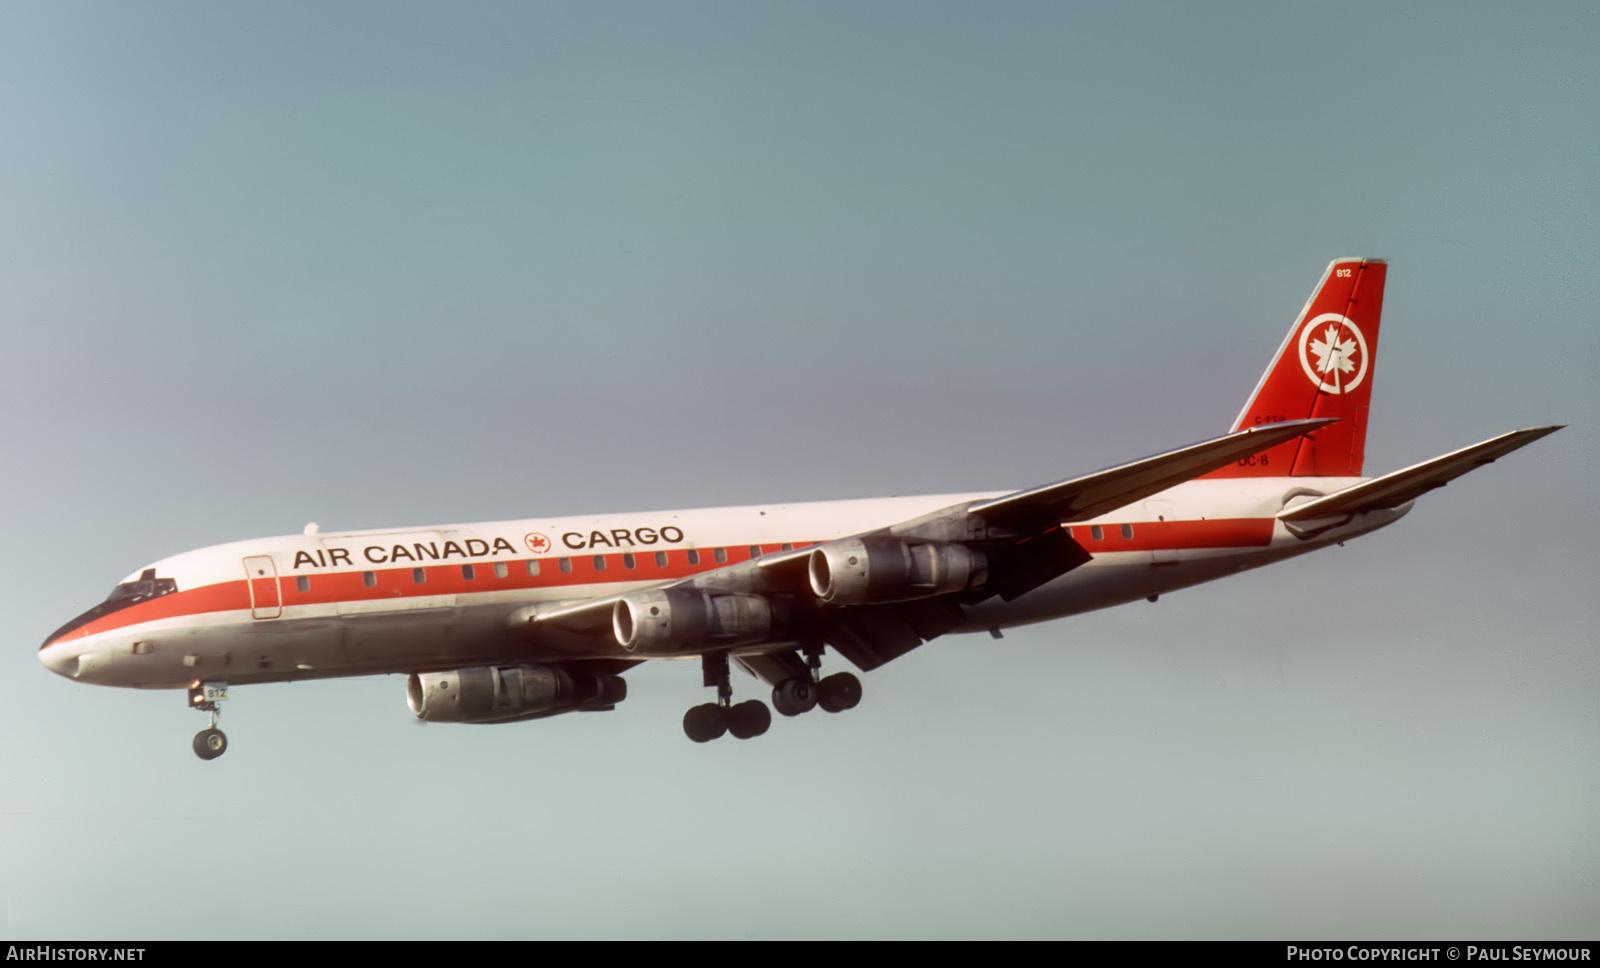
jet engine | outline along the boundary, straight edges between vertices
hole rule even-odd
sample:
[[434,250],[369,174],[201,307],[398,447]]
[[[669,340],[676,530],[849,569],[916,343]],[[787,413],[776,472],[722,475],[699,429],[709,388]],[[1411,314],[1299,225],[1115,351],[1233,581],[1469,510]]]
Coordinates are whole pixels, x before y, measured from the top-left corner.
[[809,578],[813,592],[826,604],[847,605],[909,601],[957,591],[982,583],[988,574],[985,555],[959,544],[915,543],[881,535],[830,542],[816,548],[809,557]]
[[448,672],[411,674],[407,682],[407,703],[417,718],[429,722],[498,723],[543,717],[565,712],[609,708],[626,697],[626,682],[618,676],[570,667],[537,664],[467,668]]
[[677,588],[644,590],[627,596],[613,606],[613,630],[617,643],[626,651],[647,654],[668,654],[694,650],[709,643],[726,646],[762,641],[769,637],[779,616],[772,601],[763,596],[744,594],[718,594]]

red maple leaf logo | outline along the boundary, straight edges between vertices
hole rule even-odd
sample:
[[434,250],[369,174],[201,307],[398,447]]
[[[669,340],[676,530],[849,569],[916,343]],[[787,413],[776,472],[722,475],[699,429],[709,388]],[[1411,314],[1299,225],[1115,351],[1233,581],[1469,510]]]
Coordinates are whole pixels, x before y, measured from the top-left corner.
[[549,539],[544,535],[536,532],[527,534],[524,539],[525,544],[532,553],[537,554],[545,554],[550,548],[551,544]]

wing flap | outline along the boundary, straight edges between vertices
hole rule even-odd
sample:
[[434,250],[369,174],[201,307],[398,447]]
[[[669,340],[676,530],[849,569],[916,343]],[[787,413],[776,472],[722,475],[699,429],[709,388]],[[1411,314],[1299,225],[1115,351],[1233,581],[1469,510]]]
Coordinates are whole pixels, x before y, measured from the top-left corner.
[[1562,424],[1514,431],[1338,491],[1279,513],[1276,517],[1285,521],[1302,521],[1396,507],[1560,429]]
[[967,511],[988,520],[1023,519],[1059,523],[1074,522],[1096,517],[1335,422],[1334,417],[1279,422],[1253,427],[1081,477],[1018,492],[974,504]]
[[927,600],[919,602],[885,605],[855,606],[824,630],[823,640],[864,672],[869,672],[958,627],[965,619],[964,613],[956,603],[939,600]]

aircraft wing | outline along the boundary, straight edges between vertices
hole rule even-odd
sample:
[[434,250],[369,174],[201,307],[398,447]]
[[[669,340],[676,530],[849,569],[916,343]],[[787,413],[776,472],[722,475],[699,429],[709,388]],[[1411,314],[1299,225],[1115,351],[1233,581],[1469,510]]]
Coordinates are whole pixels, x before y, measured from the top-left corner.
[[[1100,515],[1332,423],[1332,419],[1307,419],[1257,426],[1077,478],[970,504],[957,505],[914,520],[838,540],[950,542],[981,546],[988,556],[990,580],[983,588],[961,592],[970,601],[996,594],[1010,601],[1086,562],[1091,556],[1059,525]],[[697,591],[775,596],[792,601],[794,610],[806,617],[798,637],[827,642],[865,671],[876,667],[963,623],[965,615],[951,595],[937,595],[915,601],[869,602],[819,607],[807,577],[807,565],[817,545],[734,564],[655,587]],[[635,591],[592,600],[529,608],[516,613],[511,624],[524,629],[558,629],[587,636],[608,636],[617,606],[641,592]],[[794,648],[792,640],[772,643],[775,651]]]
[[1280,512],[1276,517],[1285,521],[1303,521],[1396,507],[1518,449],[1560,429],[1562,424],[1514,431],[1386,475],[1363,482]]
[[1077,478],[1017,492],[971,505],[968,511],[990,521],[1020,518],[1065,523],[1096,517],[1149,496],[1335,422],[1335,417],[1287,421],[1257,426]]

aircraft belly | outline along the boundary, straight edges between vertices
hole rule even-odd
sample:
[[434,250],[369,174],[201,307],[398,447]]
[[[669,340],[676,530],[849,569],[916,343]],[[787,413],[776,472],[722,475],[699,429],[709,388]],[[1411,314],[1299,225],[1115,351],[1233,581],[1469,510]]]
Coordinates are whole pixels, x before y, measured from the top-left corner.
[[465,607],[453,605],[442,607],[342,614],[334,621],[334,634],[322,642],[318,652],[301,654],[281,678],[292,678],[400,673],[426,669],[451,668],[483,661],[503,661],[509,648],[516,644],[504,630],[504,617],[511,609],[506,606]]
[[1209,581],[1313,550],[1317,545],[1275,541],[1271,547],[1250,549],[1220,549],[1184,553],[1174,559],[1152,562],[1148,555],[1137,553],[1103,555],[1007,604],[995,598],[966,608],[970,621],[957,631],[976,631],[1040,622],[1131,602]]

